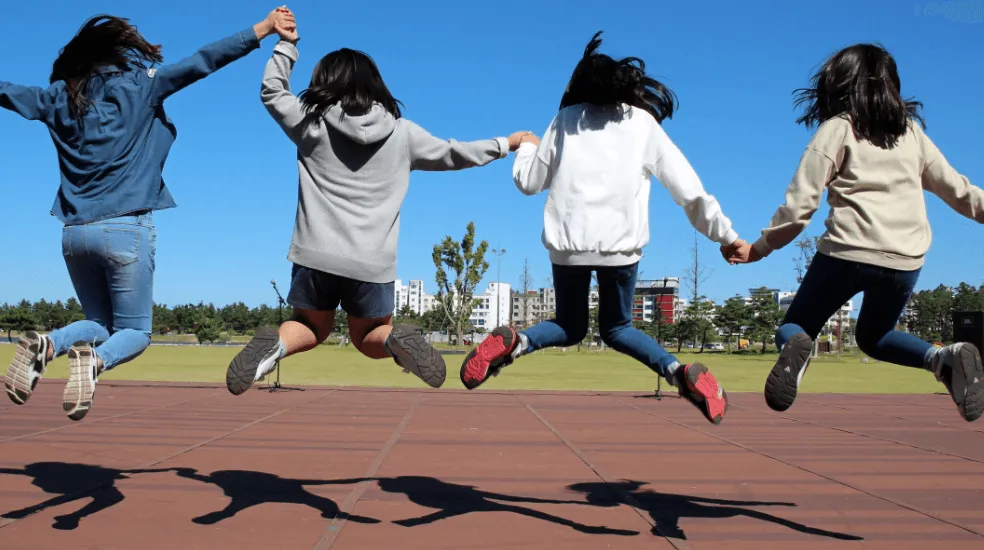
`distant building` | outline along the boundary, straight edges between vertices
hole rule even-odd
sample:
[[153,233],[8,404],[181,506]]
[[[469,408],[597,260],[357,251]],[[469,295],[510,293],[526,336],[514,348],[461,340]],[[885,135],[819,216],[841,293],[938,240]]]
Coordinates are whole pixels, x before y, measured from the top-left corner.
[[659,319],[664,323],[673,323],[678,319],[677,306],[679,295],[679,277],[667,277],[662,279],[637,281],[633,305],[633,321],[652,322]]

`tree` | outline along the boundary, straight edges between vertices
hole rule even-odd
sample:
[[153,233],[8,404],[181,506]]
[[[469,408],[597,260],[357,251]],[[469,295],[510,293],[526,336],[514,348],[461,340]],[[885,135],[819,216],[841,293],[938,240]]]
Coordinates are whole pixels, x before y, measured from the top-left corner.
[[802,284],[806,271],[808,270],[817,251],[820,239],[820,237],[814,237],[804,236],[794,243],[799,250],[799,254],[794,258],[795,270],[797,274],[797,283]]
[[225,327],[239,334],[243,334],[251,328],[250,310],[244,303],[239,302],[222,307],[219,311],[220,317]]
[[740,335],[744,327],[752,324],[752,313],[749,309],[744,299],[740,296],[729,298],[719,310],[714,323],[727,334],[728,340],[728,352],[732,353],[731,342],[735,335]]
[[465,236],[460,242],[447,235],[441,243],[434,246],[432,257],[436,270],[436,280],[439,292],[435,298],[437,305],[445,314],[450,324],[456,330],[457,346],[462,344],[465,325],[478,302],[474,297],[474,292],[489,267],[489,263],[484,259],[488,248],[488,242],[483,240],[475,247],[475,226],[473,221],[468,223]]
[[527,257],[524,261],[519,280],[517,298],[516,303],[518,307],[515,314],[518,316],[520,326],[526,327],[529,322],[529,308],[530,292],[534,283],[534,279],[529,264]]
[[334,330],[339,333],[343,335],[347,333],[349,328],[348,323],[348,317],[347,313],[342,309],[337,309],[335,313],[334,320]]
[[954,292],[952,307],[953,311],[974,312],[984,311],[984,285],[979,289],[962,281]]
[[210,316],[204,315],[198,321],[194,334],[200,344],[207,343],[213,343],[217,341],[221,338],[222,334],[221,328],[222,328],[221,320],[214,315]]
[[713,272],[702,265],[699,256],[699,249],[698,234],[695,229],[694,236],[694,241],[691,250],[691,263],[684,274],[682,278],[687,284],[691,291],[691,306],[695,303],[702,297],[700,293],[700,288],[707,280]]
[[695,347],[699,342],[701,354],[703,352],[710,333],[714,326],[711,319],[714,313],[714,304],[703,296],[699,296],[690,303],[686,309],[684,314],[687,321],[687,327],[691,332]]
[[768,343],[772,339],[782,319],[782,310],[776,302],[772,291],[763,287],[752,291],[752,303],[751,308],[753,317],[750,338],[762,341],[762,353],[766,353]]

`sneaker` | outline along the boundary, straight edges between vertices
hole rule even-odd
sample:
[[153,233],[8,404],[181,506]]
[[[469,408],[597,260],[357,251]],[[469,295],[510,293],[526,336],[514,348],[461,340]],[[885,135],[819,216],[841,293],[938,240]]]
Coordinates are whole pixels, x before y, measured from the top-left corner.
[[931,360],[930,369],[947,388],[957,406],[962,417],[969,422],[973,422],[982,416],[984,412],[984,369],[980,353],[973,344],[965,343],[955,343],[940,349]]
[[472,390],[478,387],[493,376],[497,376],[503,367],[507,366],[513,362],[513,354],[519,343],[519,338],[515,330],[507,326],[497,328],[474,349],[468,355],[461,366],[460,377],[462,382],[467,389]]
[[78,421],[85,417],[91,407],[97,380],[97,360],[94,350],[90,344],[81,342],[74,345],[69,351],[69,378],[63,394],[63,409],[71,420]]
[[715,425],[720,424],[728,409],[727,394],[704,364],[694,363],[677,368],[674,384],[678,389],[680,396],[688,401],[701,410],[706,419]]
[[415,375],[434,388],[440,388],[446,380],[446,364],[440,352],[428,343],[417,331],[414,327],[405,325],[395,325],[384,344],[386,350],[404,371]]
[[239,395],[245,392],[256,382],[263,378],[274,370],[280,358],[280,340],[278,328],[266,326],[258,329],[252,339],[234,358],[228,367],[226,376],[227,388],[232,395]]
[[809,364],[813,349],[813,340],[805,333],[798,333],[790,338],[785,344],[777,361],[766,381],[764,394],[766,402],[770,408],[778,412],[783,412],[791,407],[796,398],[799,386]]
[[50,345],[50,340],[34,331],[29,331],[19,338],[15,351],[14,357],[6,373],[5,380],[5,386],[7,394],[13,402],[19,405],[25,404],[32,394],[34,389],[44,374],[47,364],[47,356]]

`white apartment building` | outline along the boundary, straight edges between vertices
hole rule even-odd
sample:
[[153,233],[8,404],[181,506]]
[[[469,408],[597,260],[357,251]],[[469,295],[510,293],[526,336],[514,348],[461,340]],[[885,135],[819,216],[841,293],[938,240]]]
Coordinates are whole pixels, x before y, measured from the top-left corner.
[[[543,320],[552,318],[556,311],[556,293],[554,288],[542,288],[537,291],[530,291],[526,294],[518,293],[513,293],[511,298],[512,302],[512,310],[510,320],[514,326],[523,327],[529,326]],[[597,293],[595,293],[595,301],[597,301]]]
[[469,320],[476,329],[483,329],[488,332],[499,326],[510,324],[511,318],[511,311],[510,304],[512,300],[511,285],[507,283],[491,283],[484,293],[475,297],[478,302],[473,310]]
[[401,280],[396,280],[394,286],[394,315],[408,305],[416,314],[421,315],[431,310],[435,307],[434,296],[427,293],[424,289],[424,284],[422,280],[410,280],[405,286]]

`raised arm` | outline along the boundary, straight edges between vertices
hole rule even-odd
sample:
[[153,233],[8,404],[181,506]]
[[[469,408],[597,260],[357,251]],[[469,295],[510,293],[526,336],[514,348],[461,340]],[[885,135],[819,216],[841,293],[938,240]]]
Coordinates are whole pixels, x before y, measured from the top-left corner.
[[52,104],[52,99],[46,90],[39,87],[29,87],[0,81],[0,107],[10,110],[29,120],[41,120],[46,118]]
[[706,192],[697,174],[679,149],[671,140],[659,124],[655,122],[648,153],[651,159],[646,168],[669,192],[675,203],[683,208],[690,222],[696,230],[709,239],[724,246],[731,245],[738,240],[738,234],[733,230],[731,220],[724,215],[716,198]]
[[446,141],[435,137],[413,122],[406,120],[408,127],[408,152],[412,170],[433,171],[445,171],[458,170],[485,165],[507,156],[510,151],[509,141],[503,137],[494,139],[468,142],[459,142],[452,139]]
[[518,189],[525,195],[534,195],[549,189],[552,175],[552,161],[556,153],[556,119],[550,125],[544,134],[542,140],[538,140],[533,136],[523,138],[517,150],[513,168],[513,180]]
[[832,158],[816,149],[812,146],[808,146],[802,155],[800,163],[786,192],[784,204],[775,212],[768,227],[762,230],[761,236],[753,245],[760,258],[766,257],[774,250],[780,249],[794,241],[810,222],[813,215],[819,208],[825,188],[834,177],[837,171],[836,164]]
[[258,48],[261,40],[276,33],[276,25],[285,25],[289,20],[292,24],[293,16],[279,10],[274,10],[264,20],[250,28],[205,46],[191,56],[171,65],[149,70],[146,75],[152,80],[148,100],[151,105],[158,105],[171,95],[192,84],[208,76],[229,64],[243,57]]
[[966,177],[955,170],[931,140],[927,136],[923,135],[924,166],[922,176],[922,185],[924,189],[937,196],[958,213],[979,223],[984,223],[984,190],[972,184]]
[[298,51],[295,45],[286,40],[282,40],[275,47],[271,58],[267,63],[264,73],[261,88],[261,99],[267,110],[290,138],[296,140],[297,132],[305,119],[300,100],[290,91],[290,85],[289,81],[294,64],[298,57]]

